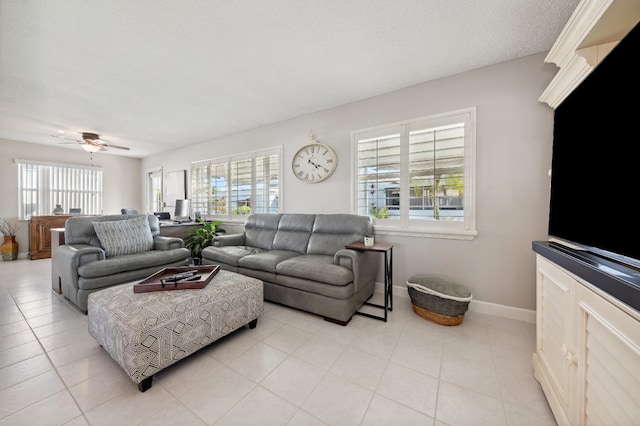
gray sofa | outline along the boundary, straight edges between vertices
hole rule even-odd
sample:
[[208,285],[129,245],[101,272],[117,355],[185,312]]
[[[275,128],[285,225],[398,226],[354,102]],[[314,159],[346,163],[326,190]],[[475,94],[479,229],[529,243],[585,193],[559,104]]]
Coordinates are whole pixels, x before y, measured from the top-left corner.
[[76,305],[82,312],[87,313],[88,294],[115,285],[142,279],[166,267],[181,266],[188,265],[190,258],[190,250],[186,248],[183,240],[179,238],[160,236],[159,219],[153,215],[106,215],[104,216],[81,216],[69,218],[65,224],[65,244],[56,248],[52,258],[58,272],[63,295]]
[[344,249],[345,245],[355,241],[362,241],[365,235],[373,235],[373,226],[370,217],[345,214],[291,214],[259,213],[247,217],[242,233],[215,236],[211,245],[202,250],[202,264],[220,264],[221,268],[259,279],[264,282],[264,298],[268,300],[323,316],[326,320],[346,325],[354,314],[373,293],[380,260],[376,253]]

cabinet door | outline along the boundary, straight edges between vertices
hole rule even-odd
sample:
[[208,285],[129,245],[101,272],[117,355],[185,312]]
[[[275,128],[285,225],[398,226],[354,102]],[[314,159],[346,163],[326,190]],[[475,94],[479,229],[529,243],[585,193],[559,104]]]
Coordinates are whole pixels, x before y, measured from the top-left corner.
[[36,216],[31,218],[30,229],[30,258],[33,260],[38,259],[51,258],[51,228],[57,228],[64,227],[66,220],[71,216],[65,215],[61,215],[59,216]]
[[639,319],[615,306],[588,288],[581,286],[578,290],[578,310],[577,331],[579,351],[578,356],[578,389],[576,413],[577,417],[575,424],[584,425],[631,425],[640,423],[640,324]]
[[538,255],[537,260],[537,286],[536,353],[534,357],[538,364],[536,373],[536,377],[541,384],[551,408],[559,424],[570,424],[568,413],[572,390],[570,384],[576,373],[575,368],[572,369],[568,357],[571,352],[572,300],[577,283],[572,277],[556,266]]

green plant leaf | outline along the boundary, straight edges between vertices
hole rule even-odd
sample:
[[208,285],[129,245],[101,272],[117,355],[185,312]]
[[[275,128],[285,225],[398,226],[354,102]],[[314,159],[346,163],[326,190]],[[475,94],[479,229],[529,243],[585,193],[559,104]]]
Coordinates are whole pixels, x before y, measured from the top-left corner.
[[207,222],[201,218],[196,219],[203,226],[196,227],[191,229],[187,232],[188,236],[184,239],[185,245],[190,251],[192,257],[200,257],[202,250],[212,244],[213,237],[226,231],[219,226],[223,223],[220,221]]

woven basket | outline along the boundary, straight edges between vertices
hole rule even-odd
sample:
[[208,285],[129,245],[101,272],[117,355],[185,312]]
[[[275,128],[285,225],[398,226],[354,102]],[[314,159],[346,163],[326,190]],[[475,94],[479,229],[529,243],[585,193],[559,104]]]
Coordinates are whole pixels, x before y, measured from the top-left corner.
[[407,283],[408,292],[411,299],[414,311],[421,317],[443,325],[457,325],[461,323],[468,308],[469,303],[472,299],[472,295],[465,287],[458,284],[449,283],[439,278],[427,276],[419,276],[411,278]]
[[464,318],[464,314],[453,317],[442,315],[437,314],[429,311],[418,306],[414,304],[413,307],[414,312],[423,318],[434,322],[441,325],[452,326],[458,325],[462,322]]

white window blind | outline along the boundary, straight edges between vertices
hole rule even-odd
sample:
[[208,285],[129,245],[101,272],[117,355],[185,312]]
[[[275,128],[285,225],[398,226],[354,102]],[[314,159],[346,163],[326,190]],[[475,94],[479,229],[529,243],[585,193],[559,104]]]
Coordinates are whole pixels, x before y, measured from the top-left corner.
[[368,215],[374,218],[377,230],[392,230],[405,229],[422,233],[475,235],[475,178],[474,174],[475,150],[474,128],[475,124],[475,108],[452,113],[429,117],[353,132],[352,137],[356,165],[354,203],[357,214]]
[[281,186],[280,180],[281,170],[281,147],[260,151],[228,157],[193,162],[191,167],[192,209],[208,215],[233,217],[246,215],[252,212],[280,212]]
[[358,214],[371,216],[375,218],[385,219],[390,217],[393,212],[397,213],[400,205],[400,196],[399,192],[401,163],[400,140],[400,133],[389,132],[378,136],[366,135],[357,141],[358,159],[358,166],[357,170],[358,176],[358,198],[357,202]]
[[465,124],[462,122],[436,128],[422,129],[409,132],[409,220],[431,220],[462,221],[464,217],[463,195],[464,191],[464,138]]
[[253,158],[231,161],[231,174],[230,178],[231,186],[231,193],[230,206],[232,215],[245,215],[251,213],[252,196],[254,188],[253,181]]
[[256,172],[256,182],[255,184],[256,192],[255,196],[256,204],[254,212],[258,213],[275,212],[281,211],[279,208],[279,195],[280,183],[278,178],[280,167],[280,155],[275,153],[267,153],[256,156],[256,162],[255,166]]
[[103,210],[103,172],[101,168],[59,164],[35,162],[24,160],[16,160],[18,167],[18,193],[19,219],[24,220],[36,215],[47,215],[51,214],[56,205],[60,204],[66,213],[72,209],[77,209],[84,214],[101,214]]
[[208,212],[211,201],[211,183],[210,166],[209,161],[199,161],[191,164],[191,185],[192,189],[190,198],[191,208],[193,212],[199,212],[204,213]]

